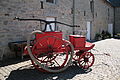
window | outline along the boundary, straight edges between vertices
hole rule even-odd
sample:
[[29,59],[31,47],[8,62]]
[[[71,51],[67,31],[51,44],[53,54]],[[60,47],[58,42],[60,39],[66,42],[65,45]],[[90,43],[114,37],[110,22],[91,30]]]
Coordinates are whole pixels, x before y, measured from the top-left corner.
[[108,7],[108,18],[110,15],[110,11]]
[[43,1],[41,1],[41,9],[45,9],[43,7]]
[[110,12],[109,7],[108,10],[108,19],[109,21]]
[[46,0],[46,2],[53,3],[55,3],[55,0]]
[[94,1],[92,1],[94,0],[90,1],[90,9],[94,19]]
[[86,11],[84,11],[84,16],[86,16]]
[[94,1],[92,1],[94,0],[90,1],[90,6],[91,12],[94,12]]

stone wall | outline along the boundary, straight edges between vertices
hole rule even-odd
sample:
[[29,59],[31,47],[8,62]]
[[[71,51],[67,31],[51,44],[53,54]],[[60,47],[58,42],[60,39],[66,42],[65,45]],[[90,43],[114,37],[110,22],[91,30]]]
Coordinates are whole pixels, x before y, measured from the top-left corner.
[[[14,20],[12,19],[16,16],[23,18],[34,18],[46,19],[46,17],[53,17],[57,18],[58,21],[64,22],[70,24],[72,24],[71,11],[72,5],[71,0],[63,0],[59,1],[59,0],[54,4],[45,2],[45,0],[43,2],[43,9],[41,9],[41,4],[40,0],[0,0],[0,56],[2,60],[3,55],[3,53],[5,57],[10,57],[14,55],[14,53],[10,51],[8,47],[8,43],[11,42],[17,41],[26,40],[27,38],[28,33],[32,32],[34,29],[38,29],[41,30],[40,22],[32,21],[20,21]],[[66,27],[64,28],[63,26],[58,28],[64,32],[64,33],[69,34],[71,33],[71,28]],[[66,35],[63,36],[66,37]]]
[[79,25],[80,23],[80,28],[76,28],[76,30],[86,30],[87,28],[87,22],[90,21],[91,23],[91,40],[94,40],[96,32],[97,33],[101,33],[103,29],[104,30],[107,31],[108,29],[108,24],[114,24],[114,8],[109,4],[105,1],[103,0],[93,0],[93,12],[92,13],[91,8],[90,1],[92,1],[92,0],[85,0],[87,1],[83,0],[77,0],[75,4],[76,4],[76,11],[75,15],[76,13],[75,20],[76,24],[77,24]]
[[115,34],[120,33],[120,7],[116,7],[115,10]]
[[[37,18],[46,19],[46,17],[55,17],[57,20],[58,21],[70,24],[72,24],[72,1],[74,0],[56,0],[56,4],[48,3],[45,0],[41,0],[42,2],[43,1],[43,9],[41,9],[41,4],[40,0],[5,0],[0,0],[0,54],[1,60],[4,54],[4,57],[12,57],[14,54],[14,52],[11,52],[8,47],[8,43],[11,42],[17,41],[26,40],[28,33],[32,32],[35,29],[39,29],[40,31],[43,27],[39,22],[33,21],[20,21],[14,20],[12,19],[16,16],[23,18]],[[76,25],[80,25],[80,27],[75,29],[76,31],[81,30],[86,30],[87,22],[87,21],[91,21],[92,23],[91,39],[94,39],[96,33],[100,32],[104,29],[107,30],[107,27],[108,23],[113,23],[113,8],[109,5],[104,2],[105,1],[99,0],[94,0],[94,17],[93,19],[93,14],[91,13],[90,6],[90,0],[75,0],[75,10],[76,8],[75,15],[75,23]],[[66,26],[62,26],[58,28],[59,30],[63,31],[64,35],[62,36],[67,39],[69,34],[72,34],[73,29]],[[109,9],[110,15],[108,20],[108,7]]]
[[92,31],[91,36],[92,34],[91,38],[94,39],[96,33],[100,33],[103,31],[101,30],[107,31],[108,29],[108,24],[114,24],[114,8],[109,4],[102,0],[95,0],[94,3],[95,3],[94,8],[94,18],[92,22],[93,22],[92,26],[92,30],[91,33]]

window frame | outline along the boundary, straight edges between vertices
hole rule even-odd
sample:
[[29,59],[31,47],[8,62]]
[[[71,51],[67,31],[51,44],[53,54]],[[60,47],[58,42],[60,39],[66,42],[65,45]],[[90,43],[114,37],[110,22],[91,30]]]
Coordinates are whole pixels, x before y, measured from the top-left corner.
[[54,0],[51,2],[46,0],[47,3],[55,4],[56,3],[55,0]]
[[[47,16],[46,19],[46,21],[56,21],[57,19],[57,17],[55,17]],[[54,31],[57,31],[58,30],[57,25],[56,23],[51,23],[54,24],[54,27],[51,28],[53,29],[54,28],[53,32]],[[51,29],[48,27],[45,29],[48,31]],[[53,20],[48,20],[50,19],[55,19]]]

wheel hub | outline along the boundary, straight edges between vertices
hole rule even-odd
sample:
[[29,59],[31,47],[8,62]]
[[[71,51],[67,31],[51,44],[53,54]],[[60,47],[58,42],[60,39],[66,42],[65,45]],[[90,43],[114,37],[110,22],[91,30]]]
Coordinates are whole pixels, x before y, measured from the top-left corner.
[[84,58],[84,62],[89,62],[89,58]]

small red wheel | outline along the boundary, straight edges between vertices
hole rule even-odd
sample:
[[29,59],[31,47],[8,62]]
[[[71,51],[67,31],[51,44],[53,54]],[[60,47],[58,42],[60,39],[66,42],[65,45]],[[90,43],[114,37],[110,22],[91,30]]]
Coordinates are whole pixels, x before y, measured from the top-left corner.
[[74,61],[78,61],[80,56],[82,53],[80,53],[80,52],[76,50],[74,56],[73,54],[73,59]]
[[79,66],[84,69],[87,69],[93,65],[95,58],[94,60],[94,55],[90,52],[85,52],[81,55],[80,56],[78,62]]

